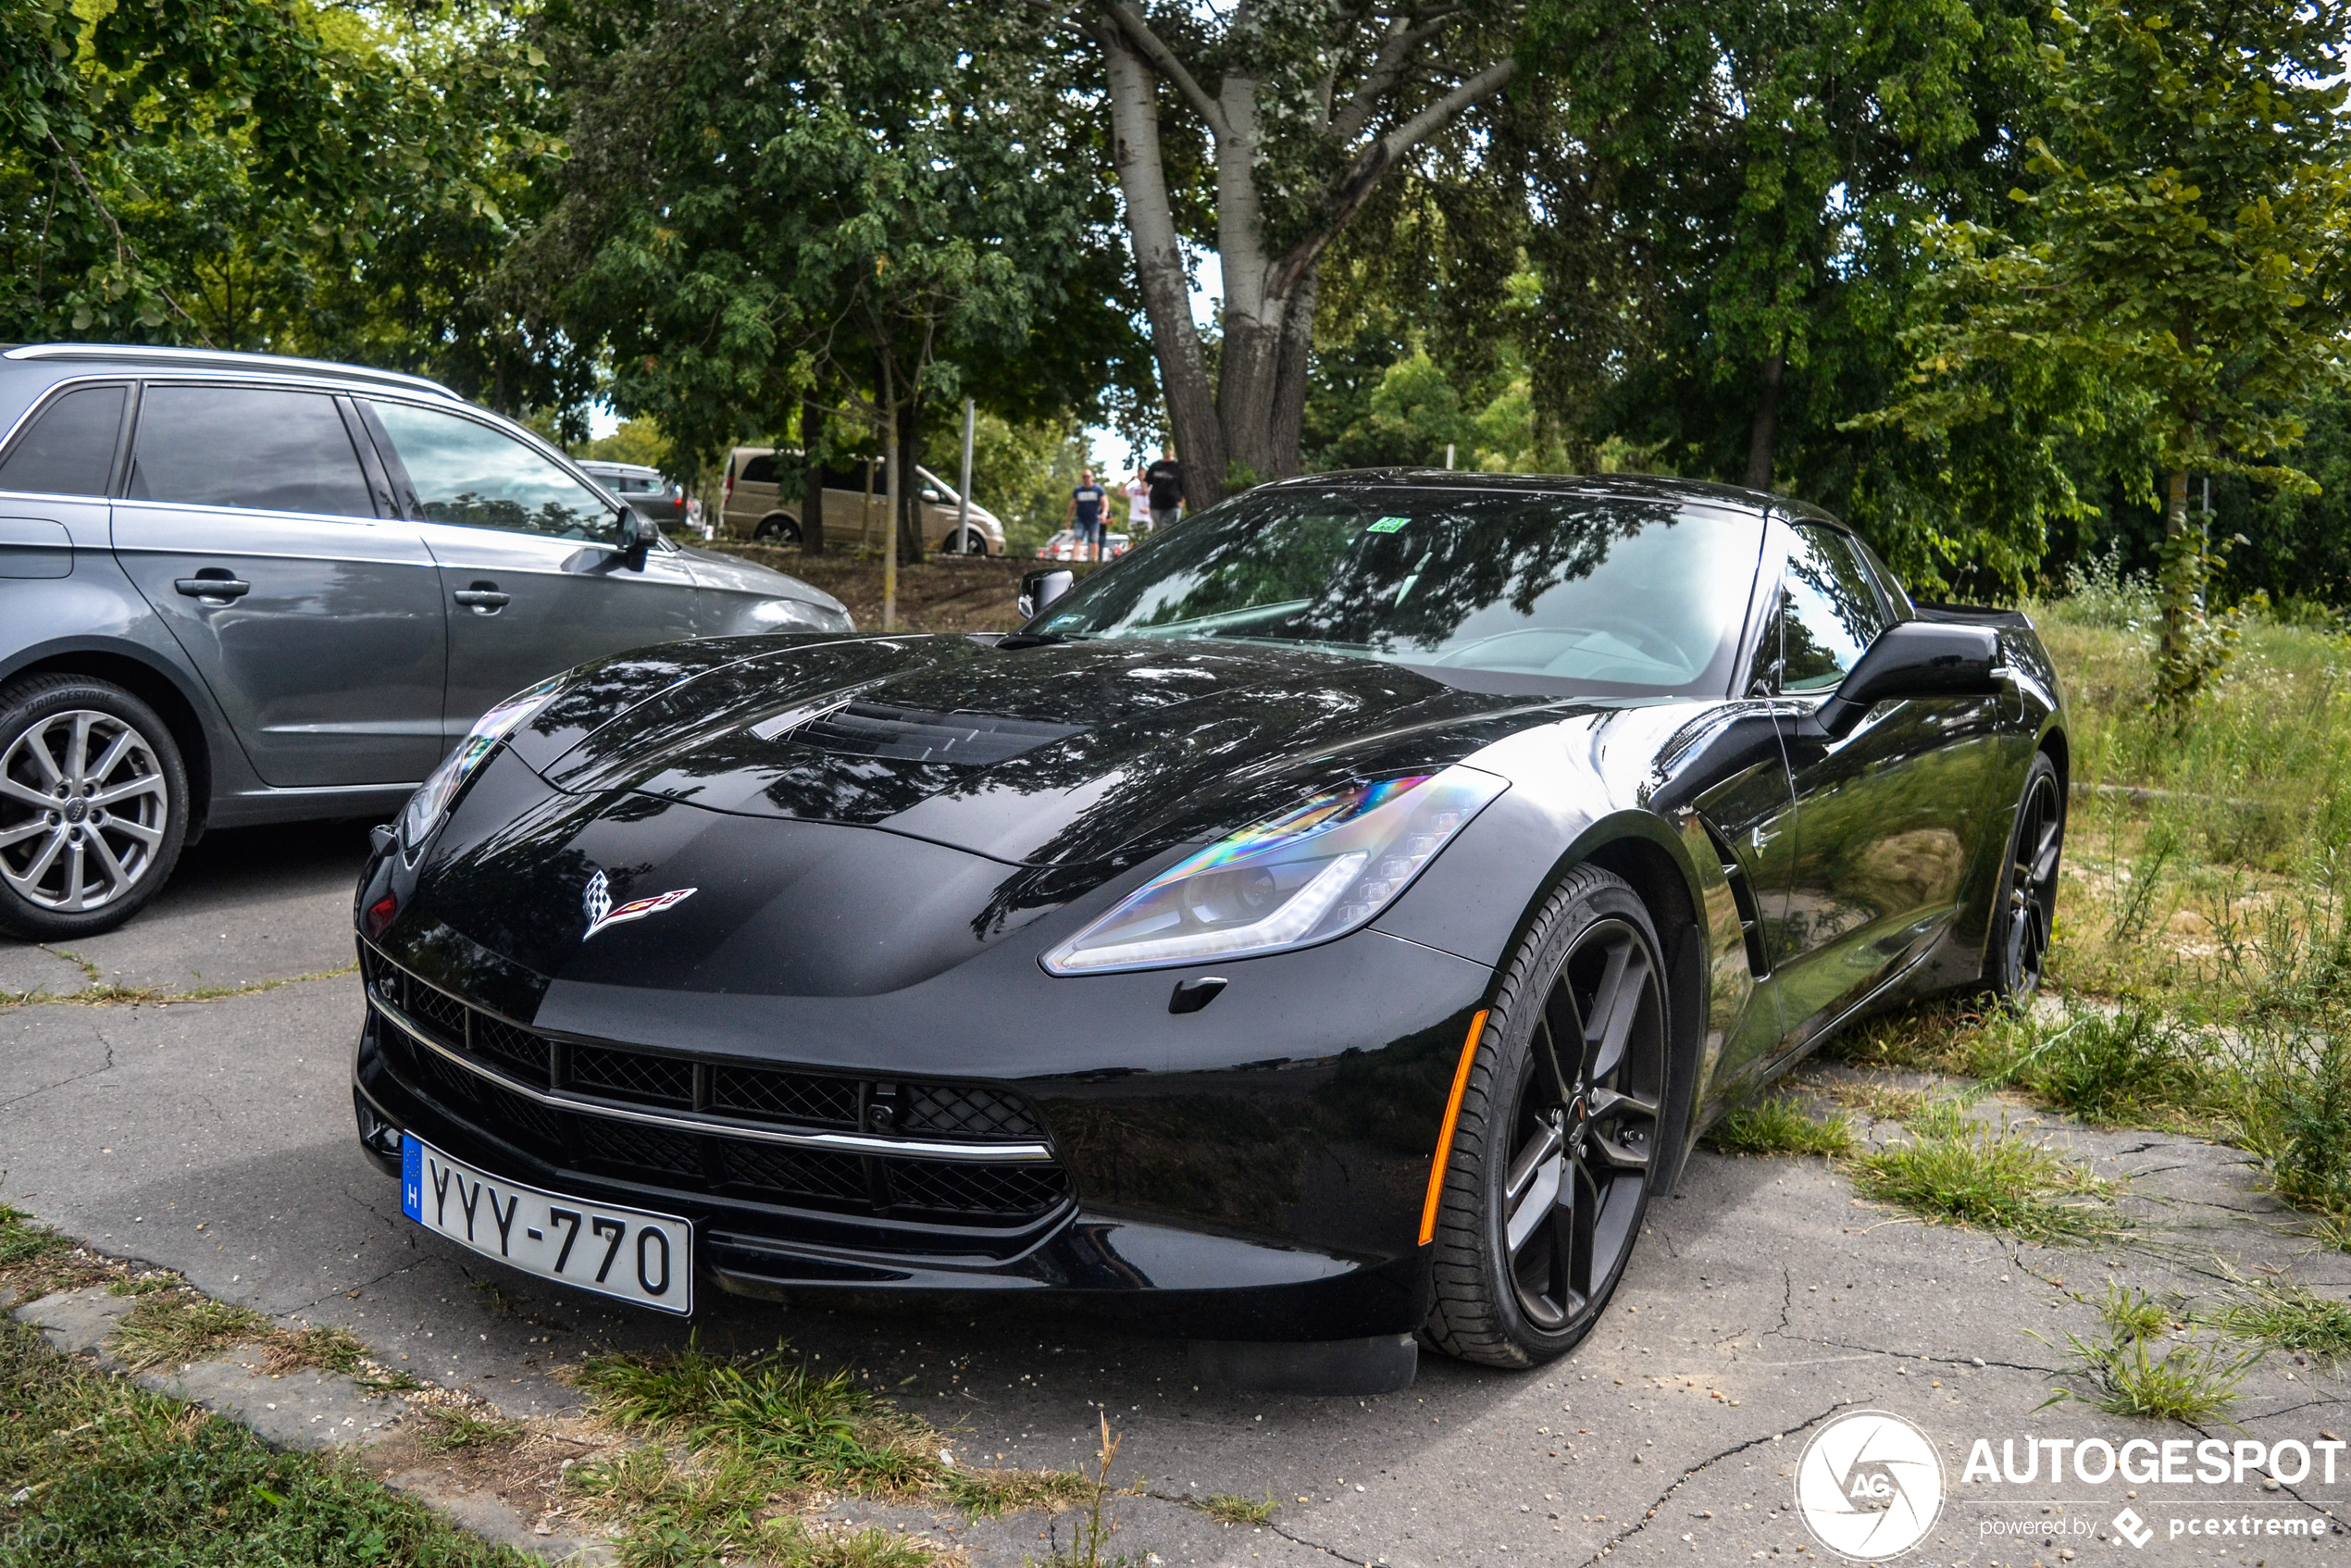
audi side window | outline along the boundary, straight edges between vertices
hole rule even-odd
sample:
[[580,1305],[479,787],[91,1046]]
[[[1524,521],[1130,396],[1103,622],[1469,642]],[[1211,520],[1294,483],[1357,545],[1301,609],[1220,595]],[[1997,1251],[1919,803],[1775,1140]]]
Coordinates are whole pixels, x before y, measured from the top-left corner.
[[222,507],[373,518],[375,506],[342,416],[328,394],[261,388],[150,384],[142,400],[127,496],[135,499]]
[[127,389],[119,384],[76,389],[56,399],[39,412],[0,466],[0,490],[66,495],[105,496],[110,481]]
[[616,517],[605,502],[548,457],[492,427],[459,415],[392,402],[371,404],[405,471],[424,520],[605,543],[616,541]]
[[1788,692],[1823,691],[1835,688],[1887,623],[1885,611],[1848,540],[1835,531],[1800,524],[1794,531],[1797,542],[1789,554],[1782,585],[1782,690]]

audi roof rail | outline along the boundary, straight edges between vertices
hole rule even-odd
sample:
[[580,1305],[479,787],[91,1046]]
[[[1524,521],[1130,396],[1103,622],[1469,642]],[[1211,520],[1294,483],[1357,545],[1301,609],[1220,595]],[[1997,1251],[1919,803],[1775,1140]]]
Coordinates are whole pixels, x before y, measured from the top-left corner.
[[0,357],[15,360],[87,361],[127,364],[150,363],[179,367],[292,372],[373,382],[463,402],[454,390],[429,379],[370,367],[304,358],[178,347],[62,342],[22,345],[0,351]]

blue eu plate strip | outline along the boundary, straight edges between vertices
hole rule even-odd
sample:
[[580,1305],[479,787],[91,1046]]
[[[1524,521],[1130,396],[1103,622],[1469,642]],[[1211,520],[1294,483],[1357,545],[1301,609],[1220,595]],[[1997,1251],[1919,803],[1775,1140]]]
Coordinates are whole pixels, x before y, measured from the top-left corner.
[[404,1134],[403,1148],[402,1203],[404,1214],[410,1219],[422,1222],[423,1150],[418,1140]]

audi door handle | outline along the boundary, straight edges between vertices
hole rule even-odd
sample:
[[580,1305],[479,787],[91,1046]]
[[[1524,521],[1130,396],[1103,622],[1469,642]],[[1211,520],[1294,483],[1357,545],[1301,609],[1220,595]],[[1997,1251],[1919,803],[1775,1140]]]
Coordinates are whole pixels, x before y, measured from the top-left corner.
[[511,595],[491,588],[479,587],[456,591],[452,594],[456,603],[473,609],[478,614],[495,614],[511,602]]
[[246,581],[225,577],[199,576],[176,579],[175,588],[180,594],[195,598],[225,602],[243,596],[251,591],[251,584]]

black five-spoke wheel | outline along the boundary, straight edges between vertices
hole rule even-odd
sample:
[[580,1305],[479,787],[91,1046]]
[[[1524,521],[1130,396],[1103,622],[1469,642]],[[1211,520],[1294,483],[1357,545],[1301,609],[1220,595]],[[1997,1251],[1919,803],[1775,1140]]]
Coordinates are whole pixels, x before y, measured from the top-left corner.
[[1998,897],[1990,977],[1996,989],[2012,1002],[2027,1001],[2038,990],[2051,941],[2064,826],[2064,800],[2055,766],[2046,753],[2036,753],[2028,770],[2020,800]]
[[1587,866],[1570,874],[1514,958],[1471,1068],[1440,1206],[1436,1263],[1437,1301],[1427,1332],[1432,1343],[1449,1353],[1490,1364],[1524,1366],[1562,1353],[1589,1329],[1630,1256],[1667,1139],[1664,1115],[1669,1034],[1667,995],[1654,927],[1633,889],[1610,873]]

